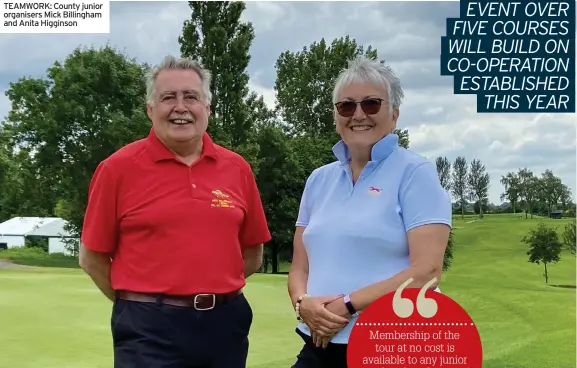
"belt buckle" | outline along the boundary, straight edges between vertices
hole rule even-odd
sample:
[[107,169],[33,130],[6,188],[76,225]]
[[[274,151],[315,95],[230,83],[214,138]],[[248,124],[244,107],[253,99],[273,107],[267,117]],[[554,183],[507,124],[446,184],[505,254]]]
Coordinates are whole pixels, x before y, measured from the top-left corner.
[[[215,308],[216,302],[216,295],[214,294],[197,294],[194,298],[194,308],[197,310],[202,311],[211,310]],[[199,297],[205,297],[207,296],[211,296],[212,298],[212,304],[210,307],[204,308],[200,308],[197,306]]]

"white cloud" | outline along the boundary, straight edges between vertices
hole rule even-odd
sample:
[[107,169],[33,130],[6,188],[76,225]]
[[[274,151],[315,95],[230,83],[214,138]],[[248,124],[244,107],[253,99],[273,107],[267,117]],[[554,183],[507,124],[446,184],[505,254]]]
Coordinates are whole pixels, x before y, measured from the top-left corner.
[[430,107],[425,110],[423,114],[426,116],[432,116],[441,115],[444,111],[443,107],[441,106],[437,106],[439,107]]
[[247,21],[252,23],[257,36],[263,32],[274,31],[275,27],[292,23],[297,15],[290,3],[274,2],[254,2],[248,3],[245,11],[242,15],[241,20],[246,22]]

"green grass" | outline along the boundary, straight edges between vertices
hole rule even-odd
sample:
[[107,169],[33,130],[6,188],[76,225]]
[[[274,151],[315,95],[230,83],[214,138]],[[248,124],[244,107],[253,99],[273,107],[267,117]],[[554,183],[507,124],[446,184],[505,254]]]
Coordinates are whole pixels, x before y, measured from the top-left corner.
[[11,248],[7,250],[0,250],[0,258],[10,259],[14,263],[21,265],[26,265],[30,266],[43,267],[72,268],[79,268],[78,259],[74,257],[64,255],[63,253],[56,253],[48,254],[40,248],[34,248],[18,247],[16,248]]
[[[575,257],[563,252],[561,263],[549,265],[549,285],[545,284],[542,265],[527,263],[526,246],[519,241],[540,220],[558,228],[560,232],[569,220],[525,219],[518,215],[495,215],[473,222],[473,216],[462,220],[456,217],[454,222],[456,247],[452,269],[444,274],[441,289],[458,302],[469,312],[479,329],[484,349],[484,368],[575,368],[575,329],[575,289],[554,287],[550,285],[575,285],[576,271]],[[107,368],[111,367],[110,308],[111,304],[100,295],[87,276],[77,269],[51,268],[0,270],[0,367],[29,368]],[[251,344],[248,367],[253,368],[287,368],[293,362],[302,342],[294,333],[295,321],[286,291],[286,275],[259,275],[250,278],[246,292],[254,310],[254,322],[251,333]]]
[[548,266],[549,276],[549,285],[545,284],[543,265],[537,265],[527,262],[526,245],[519,240],[540,221],[544,221],[547,225],[557,227],[560,234],[568,220],[526,219],[520,215],[496,215],[470,223],[472,218],[461,220],[456,218],[454,222],[456,247],[454,264],[451,270],[444,275],[442,287],[443,291],[459,302],[469,313],[478,326],[484,349],[484,368],[564,368],[575,367],[575,346],[576,342],[575,325],[575,289],[554,287],[550,285],[575,285],[576,273],[575,257],[568,252],[564,252],[560,263]]

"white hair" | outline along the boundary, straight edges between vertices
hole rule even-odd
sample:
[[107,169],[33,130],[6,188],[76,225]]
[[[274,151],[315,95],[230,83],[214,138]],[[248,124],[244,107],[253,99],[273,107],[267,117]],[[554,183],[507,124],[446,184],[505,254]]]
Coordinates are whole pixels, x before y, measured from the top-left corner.
[[333,103],[338,103],[339,94],[344,87],[351,83],[358,82],[372,84],[384,88],[387,92],[388,106],[391,113],[394,108],[399,108],[402,102],[404,95],[400,81],[391,68],[382,62],[367,58],[357,58],[348,62],[348,67],[340,73],[336,80],[333,92]]
[[155,100],[155,85],[157,77],[162,70],[174,70],[178,69],[183,70],[192,70],[198,73],[202,82],[202,92],[207,103],[210,104],[212,100],[212,94],[210,90],[211,79],[211,75],[210,71],[203,68],[198,61],[185,58],[179,58],[169,55],[164,58],[160,64],[150,70],[147,76],[146,84],[147,90],[147,102],[153,104]]

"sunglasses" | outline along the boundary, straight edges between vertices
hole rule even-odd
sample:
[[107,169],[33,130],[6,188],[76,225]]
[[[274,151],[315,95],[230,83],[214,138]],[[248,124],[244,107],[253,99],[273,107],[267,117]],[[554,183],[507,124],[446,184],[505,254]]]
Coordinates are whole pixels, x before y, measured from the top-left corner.
[[339,114],[344,117],[352,117],[357,109],[357,105],[360,104],[361,108],[366,115],[372,115],[377,114],[380,110],[382,105],[383,99],[377,98],[369,98],[363,100],[359,102],[355,101],[342,101],[335,104],[335,106]]

